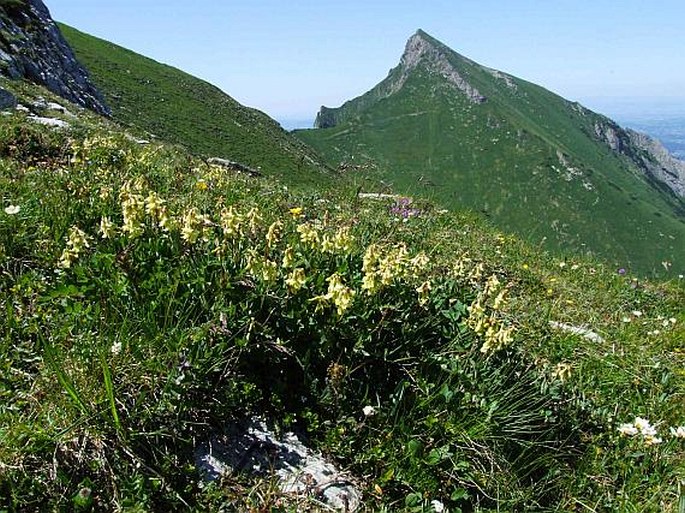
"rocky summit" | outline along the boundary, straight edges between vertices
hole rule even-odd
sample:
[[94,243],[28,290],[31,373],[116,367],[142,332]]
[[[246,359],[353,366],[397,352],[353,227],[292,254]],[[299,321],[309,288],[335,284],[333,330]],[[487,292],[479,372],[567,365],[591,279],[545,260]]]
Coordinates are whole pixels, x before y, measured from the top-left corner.
[[13,79],[28,79],[77,104],[104,115],[110,115],[110,110],[101,94],[92,82],[86,69],[79,63],[51,17],[49,10],[41,0],[14,1],[6,0],[0,2],[0,74]]

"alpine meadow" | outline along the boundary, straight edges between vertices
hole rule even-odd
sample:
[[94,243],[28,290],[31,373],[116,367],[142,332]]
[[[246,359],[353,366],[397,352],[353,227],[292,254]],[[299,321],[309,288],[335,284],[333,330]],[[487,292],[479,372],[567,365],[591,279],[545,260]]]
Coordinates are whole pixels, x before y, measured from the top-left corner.
[[473,512],[685,512],[685,165],[656,141],[522,79],[483,66],[455,52],[421,30],[410,36],[399,63],[377,87],[337,108],[321,107],[314,129],[288,132],[266,114],[245,106],[206,81],[55,21],[41,0],[0,1],[0,511]]

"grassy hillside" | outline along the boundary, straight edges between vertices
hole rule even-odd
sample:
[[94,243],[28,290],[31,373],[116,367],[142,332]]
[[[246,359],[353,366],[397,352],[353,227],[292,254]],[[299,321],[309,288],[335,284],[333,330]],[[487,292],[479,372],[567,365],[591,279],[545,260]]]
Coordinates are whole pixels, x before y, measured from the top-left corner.
[[88,69],[94,82],[103,93],[115,120],[163,140],[183,145],[194,154],[229,159],[260,170],[267,174],[281,177],[292,183],[315,182],[327,179],[329,172],[312,150],[286,132],[276,122],[260,111],[243,106],[214,86],[188,74],[67,26],[60,24],[60,29],[79,59]]
[[289,193],[272,180],[235,175],[166,145],[138,145],[111,125],[84,119],[61,131],[29,123],[23,113],[3,117],[0,136],[0,509],[9,511],[56,510],[95,511],[322,511],[315,497],[279,494],[273,479],[236,474],[204,487],[194,464],[194,444],[233,421],[259,414],[282,428],[304,432],[310,444],[355,477],[367,511],[433,512],[437,500],[454,512],[534,511],[653,512],[676,511],[685,467],[685,417],[682,400],[685,393],[685,279],[653,284],[586,258],[556,259],[492,228],[470,214],[445,212],[426,202],[358,199],[356,185]]
[[341,162],[375,163],[379,177],[402,193],[422,195],[452,209],[468,208],[485,214],[496,225],[550,249],[576,253],[593,253],[620,267],[628,267],[645,274],[666,272],[661,262],[668,262],[671,275],[685,272],[685,208],[683,202],[641,172],[625,157],[614,152],[595,133],[610,121],[528,82],[489,70],[459,55],[423,33],[425,38],[459,75],[488,100],[476,104],[428,65],[419,65],[407,73],[403,64],[392,70],[388,78],[365,95],[338,108],[321,110],[329,128],[296,132],[298,136],[325,156],[334,166]]

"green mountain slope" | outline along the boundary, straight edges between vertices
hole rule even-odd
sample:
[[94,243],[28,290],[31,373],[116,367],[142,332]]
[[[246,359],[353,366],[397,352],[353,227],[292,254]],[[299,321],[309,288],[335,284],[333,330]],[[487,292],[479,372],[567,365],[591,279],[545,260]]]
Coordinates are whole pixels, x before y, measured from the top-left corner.
[[78,58],[89,70],[95,83],[103,93],[112,110],[114,119],[126,125],[132,126],[163,139],[185,146],[195,154],[232,160],[262,171],[266,174],[280,176],[292,182],[318,182],[327,174],[326,167],[312,150],[281,128],[279,124],[260,111],[245,107],[214,86],[172,67],[160,63],[113,44],[60,24],[60,29]]
[[682,273],[685,262],[685,210],[683,200],[645,170],[644,162],[652,163],[653,157],[631,142],[629,135],[608,119],[533,84],[480,65],[456,53],[420,30],[410,40],[400,63],[385,80],[364,95],[336,109],[322,108],[317,119],[318,129],[295,133],[304,141],[313,146],[332,163],[370,161],[376,164],[380,176],[398,192],[428,196],[451,209],[468,208],[485,213],[495,224],[554,250],[591,252],[624,267],[630,266],[644,273],[663,272],[662,261],[671,264],[669,271]]

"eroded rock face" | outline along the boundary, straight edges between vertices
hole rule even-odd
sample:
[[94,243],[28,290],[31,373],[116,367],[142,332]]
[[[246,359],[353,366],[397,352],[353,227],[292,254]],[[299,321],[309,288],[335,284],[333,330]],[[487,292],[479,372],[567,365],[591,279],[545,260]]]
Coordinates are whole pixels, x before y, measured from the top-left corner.
[[680,160],[671,155],[661,142],[645,134],[628,129],[626,131],[632,143],[647,154],[641,158],[644,168],[657,179],[664,183],[677,195],[681,197],[685,197],[685,161]]
[[596,122],[594,126],[595,136],[606,144],[615,152],[627,157],[645,173],[654,179],[666,185],[676,196],[685,197],[685,162],[676,158],[657,140],[645,134],[628,129],[624,129],[608,120],[601,122]]
[[51,91],[77,104],[103,115],[110,115],[110,111],[101,94],[90,80],[87,71],[76,59],[72,51],[52,19],[48,9],[41,0],[27,0],[22,3],[0,3],[0,73],[12,79],[24,78],[44,86]]

